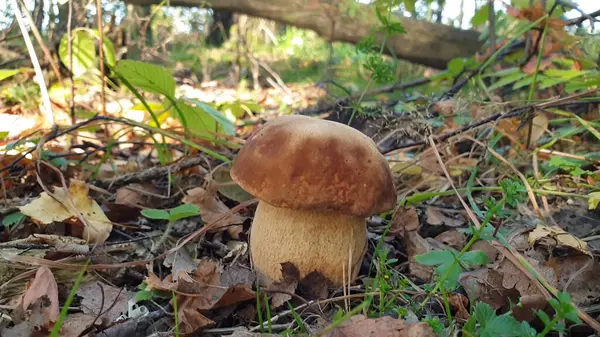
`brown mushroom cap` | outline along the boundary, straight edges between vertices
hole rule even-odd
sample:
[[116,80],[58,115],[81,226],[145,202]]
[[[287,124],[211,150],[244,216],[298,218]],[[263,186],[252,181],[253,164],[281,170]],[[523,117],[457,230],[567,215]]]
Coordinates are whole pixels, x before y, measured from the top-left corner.
[[371,139],[359,131],[343,124],[311,117],[295,115],[279,117],[265,124],[250,137],[233,162],[230,177],[249,193],[273,206],[303,210],[336,211],[351,215],[364,217],[390,210],[395,206],[397,198],[388,164]]

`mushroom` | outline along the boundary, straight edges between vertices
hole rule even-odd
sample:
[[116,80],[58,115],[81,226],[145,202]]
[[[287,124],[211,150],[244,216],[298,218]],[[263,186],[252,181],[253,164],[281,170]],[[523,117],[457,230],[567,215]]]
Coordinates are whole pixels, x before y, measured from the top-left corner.
[[343,124],[311,117],[295,115],[280,117],[266,123],[251,135],[234,160],[231,171],[231,178],[249,193],[259,199],[250,233],[250,250],[254,268],[273,281],[282,279],[282,263],[289,262],[297,268],[301,279],[314,271],[321,273],[334,285],[342,285],[349,272],[352,278],[357,277],[367,246],[366,217],[393,209],[397,200],[389,165],[372,140],[361,132]]

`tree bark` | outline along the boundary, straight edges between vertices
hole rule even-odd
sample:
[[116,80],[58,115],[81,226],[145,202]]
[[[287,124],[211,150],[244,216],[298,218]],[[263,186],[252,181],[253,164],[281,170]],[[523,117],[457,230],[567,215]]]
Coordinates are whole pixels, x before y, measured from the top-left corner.
[[[203,6],[219,10],[226,10],[267,19],[315,31],[327,40],[353,43],[357,43],[372,32],[379,24],[373,8],[350,1],[339,0],[172,0],[169,2],[173,6],[186,6],[190,7]],[[406,18],[399,18],[406,30],[407,34],[395,34],[387,39],[386,52],[400,58],[416,63],[440,69],[445,68],[448,62],[457,57],[468,57],[473,55],[480,49],[482,42],[478,41],[479,33],[473,30],[462,30],[449,26]],[[124,0],[125,2],[136,5],[144,5],[157,4],[161,0]],[[380,44],[383,39],[383,34],[379,33],[376,39]]]

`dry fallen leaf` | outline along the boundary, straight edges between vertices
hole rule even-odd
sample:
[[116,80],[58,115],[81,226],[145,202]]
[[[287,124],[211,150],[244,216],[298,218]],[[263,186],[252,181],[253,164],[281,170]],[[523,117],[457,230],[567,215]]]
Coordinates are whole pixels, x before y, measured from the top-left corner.
[[[225,214],[230,212],[230,209],[221,201],[217,199],[215,194],[210,192],[200,187],[187,190],[187,195],[182,199],[183,203],[194,204],[200,208],[200,215],[205,223],[211,223],[217,220]],[[237,239],[242,230],[241,224],[247,219],[237,213],[233,213],[220,220],[216,223],[214,228],[218,230],[225,228],[234,239]],[[239,225],[237,226],[230,226],[232,225]]]
[[29,307],[42,298],[42,322],[38,322],[43,329],[50,329],[57,320],[59,316],[58,289],[56,281],[50,269],[46,266],[41,266],[37,271],[33,280],[28,286],[23,296],[22,307],[25,312],[32,309]]
[[209,311],[256,298],[255,293],[251,288],[253,280],[250,270],[241,268],[231,267],[224,271],[219,262],[211,260],[201,260],[196,269],[190,274],[180,273],[176,288],[178,309],[182,330],[188,334],[214,325],[214,321],[204,315]]
[[424,265],[416,262],[415,257],[417,255],[424,254],[432,250],[432,248],[428,241],[420,236],[417,231],[410,231],[406,232],[404,241],[406,245],[409,258],[409,266],[410,274],[422,280],[427,282],[431,280],[433,276],[433,267]]
[[128,309],[128,301],[135,296],[135,292],[129,291],[106,284],[98,282],[88,282],[81,285],[77,291],[77,295],[81,297],[81,308],[82,312],[70,313],[67,320],[64,321],[61,331],[61,336],[78,336],[83,330],[87,328],[96,320],[96,324],[100,324],[104,322],[109,324],[114,322],[121,314],[127,313]]
[[444,232],[443,232],[435,237],[434,239],[438,241],[459,251],[466,245],[467,240],[466,235],[456,230],[449,230]]
[[431,225],[444,225],[450,227],[457,227],[461,226],[466,222],[462,219],[456,219],[445,215],[440,209],[432,207],[428,207],[426,211],[426,221]]
[[437,337],[437,335],[427,323],[422,322],[409,325],[405,321],[388,316],[381,317],[376,319],[367,317],[362,315],[355,315],[345,322],[339,327],[332,330],[323,336],[326,337],[417,337]]
[[403,236],[405,232],[414,231],[418,230],[419,224],[419,220],[418,216],[414,207],[400,207],[395,214],[392,223],[389,233],[392,235],[396,235]]
[[[56,222],[63,222],[83,226],[83,239],[90,243],[103,243],[108,237],[112,229],[112,223],[106,216],[99,205],[92,199],[88,196],[89,188],[85,182],[78,180],[72,180],[68,190],[55,186],[53,196],[48,195],[46,192],[42,192],[39,198],[20,208],[22,213],[32,218],[33,221],[41,225],[46,225]],[[80,217],[84,219],[85,223],[81,223]]]
[[591,256],[587,243],[579,239],[568,233],[561,228],[556,226],[546,226],[538,224],[534,230],[529,233],[529,242],[531,246],[535,243],[546,245],[554,248],[557,244],[564,247],[568,247],[587,255]]

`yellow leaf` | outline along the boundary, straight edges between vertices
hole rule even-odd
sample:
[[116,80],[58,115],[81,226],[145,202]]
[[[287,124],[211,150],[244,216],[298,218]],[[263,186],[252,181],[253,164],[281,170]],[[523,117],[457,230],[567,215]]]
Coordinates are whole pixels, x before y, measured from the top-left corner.
[[593,192],[589,194],[588,195],[589,199],[588,200],[588,209],[591,210],[595,210],[600,202],[600,192]]
[[42,192],[39,198],[20,208],[22,213],[32,218],[34,222],[45,225],[55,222],[63,222],[67,221],[70,223],[77,222],[81,218],[84,220],[83,239],[90,243],[103,243],[108,237],[112,229],[112,222],[108,219],[99,205],[92,199],[88,196],[89,188],[85,182],[78,180],[72,180],[68,190],[55,186],[53,196],[48,195],[46,192]]

